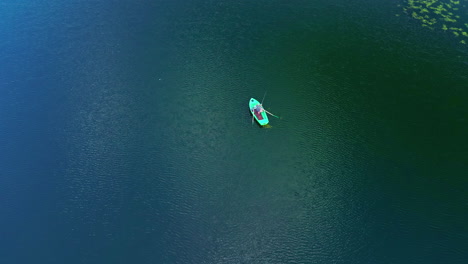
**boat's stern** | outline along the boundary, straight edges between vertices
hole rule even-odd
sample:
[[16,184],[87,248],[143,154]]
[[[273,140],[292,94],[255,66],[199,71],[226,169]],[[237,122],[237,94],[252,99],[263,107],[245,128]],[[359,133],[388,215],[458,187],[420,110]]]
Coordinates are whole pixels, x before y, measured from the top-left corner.
[[265,115],[264,118],[262,120],[258,120],[257,118],[258,123],[263,126],[267,125],[269,122],[268,117],[266,115],[267,114],[261,113]]

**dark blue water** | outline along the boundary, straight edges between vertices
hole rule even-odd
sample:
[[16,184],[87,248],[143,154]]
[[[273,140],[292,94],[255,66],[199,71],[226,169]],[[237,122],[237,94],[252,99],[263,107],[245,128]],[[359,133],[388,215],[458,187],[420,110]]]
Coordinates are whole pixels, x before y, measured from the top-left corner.
[[[293,1],[192,1],[19,1],[5,1],[0,4],[0,178],[0,263],[426,263],[464,263],[468,262],[467,148],[468,52],[459,39],[440,30],[428,30],[401,10],[407,2],[379,1]],[[270,118],[270,128],[252,125],[246,102],[252,97],[260,100],[268,90],[264,106],[282,119]],[[468,20],[463,15],[458,23]]]

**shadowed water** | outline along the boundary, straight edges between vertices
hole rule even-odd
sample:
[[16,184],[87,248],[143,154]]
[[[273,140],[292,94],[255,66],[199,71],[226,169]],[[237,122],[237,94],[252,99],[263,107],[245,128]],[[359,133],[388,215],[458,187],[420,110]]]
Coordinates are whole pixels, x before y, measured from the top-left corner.
[[[262,1],[206,1],[196,0],[99,3],[3,3],[2,24],[0,87],[0,140],[3,150],[0,156],[1,228],[4,238],[0,248],[0,262],[14,263],[110,263],[465,263],[467,239],[466,173],[467,89],[468,56],[465,45],[423,28],[409,17],[394,15],[402,10],[394,2]],[[269,129],[252,124],[247,101],[252,97],[260,100],[267,90],[264,107],[282,119],[271,117]]]

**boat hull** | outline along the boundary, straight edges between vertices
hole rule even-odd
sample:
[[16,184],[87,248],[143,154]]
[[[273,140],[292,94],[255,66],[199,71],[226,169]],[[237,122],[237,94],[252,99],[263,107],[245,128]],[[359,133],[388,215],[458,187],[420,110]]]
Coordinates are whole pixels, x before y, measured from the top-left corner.
[[254,110],[254,109],[260,102],[253,98],[252,97],[249,101],[249,108],[253,116],[256,120],[261,126],[267,125],[269,122],[268,117],[266,112],[264,111],[261,113],[256,113]]

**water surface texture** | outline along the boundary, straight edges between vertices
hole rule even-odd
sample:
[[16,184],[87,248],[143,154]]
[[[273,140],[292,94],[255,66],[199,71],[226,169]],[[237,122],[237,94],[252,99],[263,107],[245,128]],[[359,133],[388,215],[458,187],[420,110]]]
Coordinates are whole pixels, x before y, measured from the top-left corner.
[[[420,21],[401,11],[406,1],[245,0],[137,1],[37,1],[3,1],[0,5],[0,188],[0,263],[66,263],[70,264],[145,263],[468,263],[467,147],[468,48],[452,35],[422,27]],[[264,107],[282,119],[271,117],[269,129],[252,124],[247,101],[252,97],[261,100],[267,90]]]

